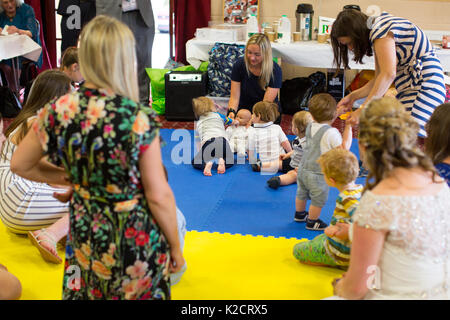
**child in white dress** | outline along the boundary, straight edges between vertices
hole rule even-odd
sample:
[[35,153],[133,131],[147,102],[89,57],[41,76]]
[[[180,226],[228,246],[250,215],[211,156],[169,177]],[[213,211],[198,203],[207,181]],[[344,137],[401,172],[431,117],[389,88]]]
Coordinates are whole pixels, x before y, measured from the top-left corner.
[[248,138],[249,132],[253,130],[251,126],[251,121],[252,115],[250,111],[246,109],[240,109],[235,118],[239,123],[238,127],[229,126],[226,130],[228,140],[232,151],[237,154],[238,157],[244,157],[248,149]]

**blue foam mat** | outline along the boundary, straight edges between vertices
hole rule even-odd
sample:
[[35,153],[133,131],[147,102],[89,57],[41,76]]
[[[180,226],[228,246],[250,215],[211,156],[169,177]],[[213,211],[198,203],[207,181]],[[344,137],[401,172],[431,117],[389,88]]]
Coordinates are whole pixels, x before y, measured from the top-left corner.
[[[225,174],[220,175],[213,169],[213,177],[205,177],[201,170],[195,170],[189,162],[194,154],[194,142],[193,131],[178,129],[161,129],[161,136],[165,142],[162,151],[163,160],[169,175],[169,182],[175,195],[177,205],[186,217],[187,229],[191,230],[249,235],[259,235],[292,238],[303,238],[312,239],[320,232],[305,230],[305,223],[294,222],[296,184],[281,187],[276,191],[267,186],[266,182],[271,176],[253,172],[249,164],[235,165],[227,170]],[[322,210],[321,219],[329,224],[334,208],[338,190],[330,187],[329,197],[326,205]],[[358,147],[355,138],[351,150],[359,157]],[[357,182],[363,184],[365,179],[360,177]],[[295,137],[287,136],[290,140]]]

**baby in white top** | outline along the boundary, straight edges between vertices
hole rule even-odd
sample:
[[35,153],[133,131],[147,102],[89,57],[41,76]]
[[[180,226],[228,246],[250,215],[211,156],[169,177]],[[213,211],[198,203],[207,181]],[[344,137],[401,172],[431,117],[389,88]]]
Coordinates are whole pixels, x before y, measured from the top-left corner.
[[[278,171],[280,154],[291,152],[292,148],[288,139],[280,126],[272,123],[279,117],[278,107],[277,104],[269,102],[263,101],[255,104],[253,107],[252,121],[254,128],[249,134],[249,160],[252,165],[253,171],[275,173]],[[256,161],[256,153],[258,156],[260,160]]]
[[244,157],[248,149],[248,138],[249,134],[253,129],[251,126],[251,121],[252,115],[250,111],[246,109],[240,109],[237,113],[235,118],[239,123],[238,127],[233,126],[229,126],[226,130],[228,140],[233,153],[237,153],[238,157]]

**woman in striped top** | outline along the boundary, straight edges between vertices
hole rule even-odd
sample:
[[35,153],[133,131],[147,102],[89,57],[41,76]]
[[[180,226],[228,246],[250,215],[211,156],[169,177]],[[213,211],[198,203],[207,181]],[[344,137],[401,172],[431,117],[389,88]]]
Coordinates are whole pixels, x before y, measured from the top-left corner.
[[21,111],[5,132],[6,139],[1,147],[0,162],[0,218],[9,230],[15,233],[22,234],[28,233],[31,240],[38,248],[45,260],[55,263],[61,263],[62,259],[58,255],[56,248],[56,243],[68,234],[68,203],[61,203],[53,197],[54,193],[65,192],[65,189],[56,188],[44,183],[39,183],[25,179],[13,173],[10,169],[10,162],[13,154],[19,143],[23,139],[36,118],[36,112],[53,98],[58,97],[70,92],[71,79],[62,72],[54,70],[49,70],[40,74],[34,81],[28,100]]
[[349,9],[341,12],[334,22],[331,33],[331,41],[334,53],[335,62],[338,68],[343,67],[348,69],[348,49],[354,53],[354,61],[361,63],[365,56],[375,55],[375,77],[363,87],[350,93],[339,102],[338,107],[349,110],[357,99],[367,98],[361,107],[352,113],[350,120],[352,124],[358,123],[361,111],[370,100],[381,97],[386,93],[393,81],[397,91],[397,97],[400,101],[420,125],[419,136],[426,137],[425,125],[436,107],[443,103],[445,99],[445,87],[442,67],[440,61],[427,37],[421,29],[408,20],[384,13],[377,17],[370,17],[356,10]]

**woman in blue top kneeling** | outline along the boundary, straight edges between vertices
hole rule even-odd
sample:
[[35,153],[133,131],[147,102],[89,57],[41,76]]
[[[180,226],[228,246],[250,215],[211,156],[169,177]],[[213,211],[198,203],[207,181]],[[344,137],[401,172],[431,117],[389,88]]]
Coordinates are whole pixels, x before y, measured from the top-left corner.
[[[232,69],[231,82],[231,92],[228,107],[228,116],[233,119],[238,110],[243,108],[252,111],[253,106],[258,102],[263,101],[273,102],[277,103],[281,114],[280,105],[278,99],[278,94],[282,84],[282,73],[281,69],[277,64],[273,62],[270,42],[266,35],[262,34],[254,34],[248,41],[246,45],[244,57],[237,60]],[[274,122],[280,124],[281,116]]]

